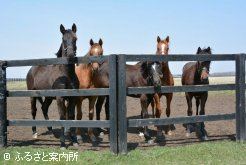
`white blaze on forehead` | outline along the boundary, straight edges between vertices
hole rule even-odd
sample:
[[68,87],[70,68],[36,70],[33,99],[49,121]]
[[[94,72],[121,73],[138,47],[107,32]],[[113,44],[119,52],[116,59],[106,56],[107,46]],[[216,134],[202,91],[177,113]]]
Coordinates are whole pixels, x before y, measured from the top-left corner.
[[164,54],[165,46],[165,44],[162,44],[161,47],[161,54]]
[[153,70],[156,71],[156,64],[155,62],[152,66]]

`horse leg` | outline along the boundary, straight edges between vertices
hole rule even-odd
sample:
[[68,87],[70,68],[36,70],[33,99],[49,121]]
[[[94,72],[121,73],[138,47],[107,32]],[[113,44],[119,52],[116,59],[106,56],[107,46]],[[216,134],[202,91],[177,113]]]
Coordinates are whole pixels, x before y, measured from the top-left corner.
[[198,98],[196,98],[196,114],[197,116],[199,111],[200,99]]
[[[207,100],[208,94],[208,92],[204,92],[204,93],[201,97],[201,109],[199,114],[201,115],[205,115],[205,104]],[[200,125],[201,136],[202,140],[208,140],[207,133],[205,129],[205,126],[204,122],[201,122]]]
[[[70,97],[66,100],[68,100],[67,109],[68,116],[68,120],[74,120],[75,118],[75,107],[77,102],[77,98],[79,97]],[[77,147],[79,146],[78,143],[76,135],[75,127],[70,127],[70,131],[71,135],[70,135],[73,145],[73,146]]]
[[[82,118],[82,105],[83,97],[78,97],[76,105],[77,111],[76,119],[79,120],[83,119]],[[80,127],[76,128],[77,141],[78,140],[82,142],[81,129],[81,128]]]
[[106,97],[105,108],[106,120],[109,120],[110,119],[109,112],[109,97],[108,96]]
[[[57,105],[60,118],[60,120],[65,120],[66,118],[66,112],[65,99],[62,97],[56,97]],[[60,145],[61,149],[65,149],[66,148],[65,143],[64,127],[61,127],[60,138]]]
[[[188,116],[192,116],[192,97],[189,93],[185,93],[188,107],[187,114]],[[191,133],[191,130],[192,124],[190,123],[187,124],[186,132],[186,136],[189,137]]]
[[152,101],[151,100],[152,113],[152,118],[155,118],[155,109],[156,103],[154,97]]
[[[31,112],[33,120],[35,120],[37,108],[36,107],[36,98],[35,97],[31,97],[30,99],[31,105]],[[32,126],[32,130],[33,134],[32,136],[33,138],[37,138],[37,134],[38,135],[36,131],[36,126]]]
[[[160,95],[156,93],[155,93],[153,98],[151,102],[153,102],[154,99],[154,101],[156,106],[155,115],[156,118],[160,118],[161,114],[161,105],[160,101],[161,95]],[[157,126],[157,136],[162,136],[162,134],[163,136],[162,131],[160,126]]]
[[[52,102],[52,98],[50,97],[45,97],[45,99],[41,108],[43,113],[43,115],[45,119],[45,120],[49,120],[48,113],[48,109],[50,105]],[[51,132],[52,132],[52,127],[47,127],[48,131]]]
[[[93,120],[94,114],[94,107],[97,97],[93,96],[90,96],[89,99],[89,120]],[[97,140],[93,132],[93,128],[89,128],[88,131],[88,135],[89,135],[91,140],[93,143],[97,141]]]
[[[146,95],[142,94],[140,97],[141,107],[142,111],[141,109],[142,118],[148,118],[148,109],[147,109],[149,104],[148,101],[148,99]],[[148,127],[146,126],[144,126],[144,136],[146,141],[149,141],[151,138],[148,131]]]
[[96,120],[100,120],[100,115],[103,103],[104,103],[105,97],[106,96],[98,96],[96,104]]
[[[166,96],[166,102],[167,106],[166,111],[166,116],[169,117],[170,117],[171,109],[171,102],[173,97],[173,93],[167,93]],[[168,125],[167,135],[168,133],[168,135],[172,135],[171,129],[171,125]]]
[[[105,96],[99,96],[97,97],[96,106],[96,120],[100,120],[100,115],[101,111],[105,98]],[[103,135],[104,135],[103,130],[101,128],[97,128],[98,133],[99,131],[100,136]],[[105,110],[106,112],[106,109]]]

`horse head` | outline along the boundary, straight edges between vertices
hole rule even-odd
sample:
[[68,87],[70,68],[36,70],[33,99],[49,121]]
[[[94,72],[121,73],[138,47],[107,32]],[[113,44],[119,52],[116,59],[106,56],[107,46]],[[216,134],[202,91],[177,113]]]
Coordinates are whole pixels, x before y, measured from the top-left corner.
[[[200,76],[200,78],[201,82],[206,83],[208,82],[209,72],[210,65],[211,61],[198,61],[197,63],[198,73]],[[199,55],[208,55],[212,54],[211,51],[210,47],[202,49],[199,47],[196,54]]]
[[[90,56],[99,56],[103,55],[103,47],[102,49],[103,42],[101,38],[100,38],[98,43],[94,43],[94,42],[91,38],[90,43],[91,46],[88,54]],[[98,62],[94,62],[93,64],[92,62],[92,67],[93,71],[97,71],[99,68],[99,64]]]
[[58,52],[56,55],[58,56],[56,57],[75,57],[76,55],[76,48],[77,50],[76,43],[77,38],[76,33],[77,29],[75,24],[72,25],[72,30],[68,29],[66,30],[62,24],[60,26],[60,30],[63,36],[62,39],[62,43]]
[[143,62],[141,65],[142,69],[142,73],[143,77],[147,79],[148,85],[152,85],[156,88],[157,87],[158,89],[161,85],[161,80],[163,76],[161,63],[159,62]]
[[168,55],[169,45],[169,36],[166,37],[166,39],[162,40],[161,39],[158,35],[157,40],[157,49],[156,54],[159,55]]

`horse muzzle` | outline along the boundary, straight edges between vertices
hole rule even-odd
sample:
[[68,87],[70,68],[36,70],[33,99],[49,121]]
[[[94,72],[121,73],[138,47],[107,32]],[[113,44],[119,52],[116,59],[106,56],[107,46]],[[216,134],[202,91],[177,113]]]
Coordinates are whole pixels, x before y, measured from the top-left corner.
[[97,63],[92,63],[92,70],[94,71],[98,71],[99,69],[99,64]]
[[201,82],[207,82],[208,80],[209,74],[205,71],[203,71],[200,78]]

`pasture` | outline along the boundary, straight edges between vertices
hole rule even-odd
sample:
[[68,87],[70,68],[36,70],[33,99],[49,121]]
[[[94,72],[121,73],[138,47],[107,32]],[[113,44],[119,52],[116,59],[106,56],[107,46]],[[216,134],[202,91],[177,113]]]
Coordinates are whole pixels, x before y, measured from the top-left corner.
[[[44,148],[49,147],[59,148],[59,129],[54,128],[54,134],[47,134],[47,127],[37,127],[39,135],[38,139],[32,139],[32,134],[31,127],[19,127],[13,126],[8,128],[8,146],[20,146]],[[138,134],[139,133],[138,128],[128,128],[128,147],[129,151],[137,149],[151,149],[155,146],[167,147],[172,146],[184,146],[194,144],[201,143],[194,132],[188,139],[185,135],[185,127],[181,124],[176,124],[173,128],[173,135],[170,136],[166,135],[153,144],[146,143]],[[222,91],[218,92],[214,91],[209,93],[208,101],[206,105],[206,114],[218,114],[231,113],[235,112],[235,96],[232,91]],[[224,121],[205,122],[206,128],[208,132],[209,142],[216,141],[231,140],[235,140],[235,120],[230,120]],[[8,108],[7,113],[8,119],[31,119],[30,99],[26,97],[11,97],[7,99],[7,106]],[[83,143],[80,144],[79,150],[109,150],[109,145],[108,132],[104,128],[105,136],[98,136],[99,145],[93,146],[90,141],[87,133],[87,129],[82,128]],[[187,116],[187,107],[184,93],[174,93],[173,101],[171,105],[171,117]],[[140,104],[139,99],[127,97],[127,114],[128,118],[140,118]],[[210,77],[210,84],[223,84],[234,83],[235,79],[234,77]],[[7,90],[19,90],[26,89],[25,82],[7,82]],[[50,119],[59,119],[56,102],[53,102],[49,110],[49,115]],[[88,100],[85,100],[82,106],[83,120],[88,120]],[[164,109],[165,105],[165,100],[163,96],[161,99],[161,106],[162,110],[161,119],[166,117]],[[37,119],[43,119],[43,114],[38,103]],[[156,130],[155,126],[149,127],[151,136],[156,137]],[[175,85],[180,85],[180,78],[175,78]],[[101,118],[105,119],[104,109],[101,114]],[[151,111],[149,106],[149,115],[151,115]],[[161,128],[165,131],[165,125]],[[68,149],[74,149],[71,145]]]
[[[246,143],[240,144],[235,142],[227,141],[221,141],[219,142],[205,142],[200,144],[196,144],[177,147],[153,147],[150,149],[145,150],[141,150],[137,149],[129,152],[128,155],[120,155],[116,157],[108,151],[96,152],[98,151],[72,151],[73,152],[78,152],[77,161],[70,161],[70,163],[87,165],[88,164],[114,165],[115,164],[119,165],[138,164],[145,165],[154,164],[188,164],[192,165],[203,164],[217,164],[215,165],[235,164],[239,165],[241,164],[245,164],[246,159],[245,155]],[[43,161],[35,161],[32,159],[29,163],[26,159],[18,161],[14,160],[18,156],[17,152],[20,153],[20,157],[24,157],[25,152],[30,152],[30,156],[37,152],[46,154],[55,152],[60,154],[64,153],[68,155],[71,150],[66,151],[62,151],[58,149],[50,148],[42,148],[20,147],[8,147],[10,148],[0,150],[0,164],[43,164]],[[52,164],[68,164],[68,160],[66,162],[64,158],[59,161],[52,162]],[[4,160],[3,157],[4,153],[10,153],[10,160]]]

